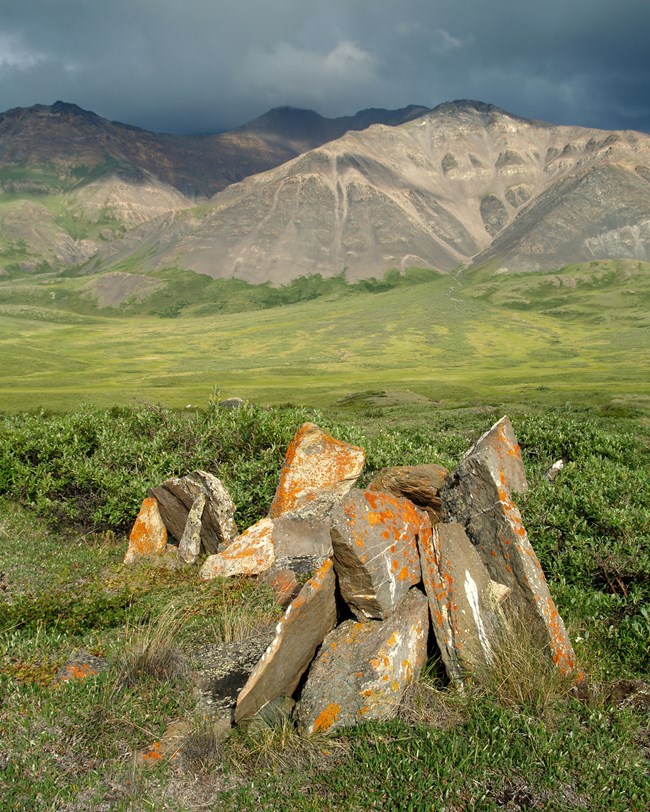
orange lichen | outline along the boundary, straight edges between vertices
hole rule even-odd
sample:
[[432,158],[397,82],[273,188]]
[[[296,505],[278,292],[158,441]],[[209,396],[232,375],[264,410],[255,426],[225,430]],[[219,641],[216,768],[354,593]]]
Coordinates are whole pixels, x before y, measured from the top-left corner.
[[72,663],[65,666],[65,672],[61,677],[61,681],[66,682],[74,679],[83,680],[90,676],[98,674],[97,670],[88,664],[76,664]]
[[339,704],[334,703],[330,703],[317,717],[313,725],[313,732],[322,731],[327,731],[337,720],[340,714],[341,708]]

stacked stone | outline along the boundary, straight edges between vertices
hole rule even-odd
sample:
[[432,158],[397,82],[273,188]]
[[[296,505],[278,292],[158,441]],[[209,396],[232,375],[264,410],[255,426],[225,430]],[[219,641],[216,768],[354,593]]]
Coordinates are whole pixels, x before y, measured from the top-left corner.
[[[423,465],[383,470],[364,491],[353,487],[364,466],[364,450],[332,438],[312,423],[303,425],[289,447],[269,516],[237,536],[221,490],[200,471],[190,476],[192,486],[173,479],[152,493],[163,503],[172,492],[186,509],[185,524],[178,520],[173,531],[189,560],[210,552],[200,572],[202,578],[239,574],[260,576],[277,588],[280,601],[287,607],[273,639],[239,693],[234,711],[235,722],[243,723],[273,708],[297,703],[295,717],[308,732],[327,731],[369,720],[394,717],[407,686],[419,675],[430,653],[430,630],[451,681],[486,678],[495,664],[495,652],[511,639],[510,618],[515,614],[548,652],[563,675],[574,671],[573,651],[512,497],[514,492],[523,492],[527,486],[521,455],[509,421],[504,417],[473,446],[452,475],[439,465]],[[126,558],[133,559],[132,547],[150,525],[156,551],[165,545],[159,525],[149,517],[155,506],[145,499]],[[162,525],[171,528],[164,514]]]

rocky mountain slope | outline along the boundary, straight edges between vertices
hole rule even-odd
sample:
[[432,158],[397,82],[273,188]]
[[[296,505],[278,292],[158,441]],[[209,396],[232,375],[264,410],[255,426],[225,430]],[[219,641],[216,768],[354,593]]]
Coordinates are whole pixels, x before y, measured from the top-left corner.
[[538,269],[598,258],[650,258],[650,136],[634,132],[611,132],[559,126],[518,118],[490,105],[466,101],[445,104],[400,127],[375,126],[363,132],[351,132],[266,173],[250,177],[216,195],[202,212],[168,216],[133,232],[115,258],[124,259],[136,246],[148,253],[147,268],[175,265],[218,277],[233,276],[255,282],[285,282],[302,274],[319,273],[328,276],[345,270],[351,279],[380,275],[389,268],[430,267],[446,272],[462,264],[493,261],[508,269]]
[[27,270],[81,263],[94,255],[102,246],[135,226],[159,216],[191,207],[234,182],[276,166],[351,129],[360,129],[375,123],[398,124],[418,116],[426,109],[413,106],[399,110],[364,110],[353,116],[330,120],[308,110],[280,107],[231,132],[199,136],[178,136],[154,133],[108,120],[72,104],[58,102],[51,106],[40,105],[10,110],[0,115],[0,267]]
[[[0,179],[4,191],[0,219],[0,262],[29,271],[39,266],[34,257],[54,268],[88,262],[84,274],[127,269],[141,274],[172,266],[222,278],[281,284],[306,274],[329,276],[345,272],[350,280],[379,275],[392,268],[421,267],[447,272],[459,266],[489,264],[511,270],[546,269],[594,259],[650,259],[650,136],[641,133],[599,131],[526,120],[481,102],[457,101],[427,111],[413,106],[399,111],[365,110],[352,117],[326,119],[313,112],[280,107],[235,131],[221,135],[187,137],[158,135],[107,121],[68,104],[11,111],[0,116]],[[199,204],[185,193],[204,194],[218,188],[219,192]]]

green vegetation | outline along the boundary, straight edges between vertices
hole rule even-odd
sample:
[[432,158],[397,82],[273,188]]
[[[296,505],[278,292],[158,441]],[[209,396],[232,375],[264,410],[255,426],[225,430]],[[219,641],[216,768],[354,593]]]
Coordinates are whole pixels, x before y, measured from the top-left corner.
[[[319,413],[297,407],[221,409],[213,402],[204,410],[173,411],[157,406],[86,407],[68,414],[6,414],[0,421],[0,557],[3,575],[0,602],[0,804],[7,809],[223,810],[227,809],[348,810],[538,809],[645,810],[650,792],[648,757],[649,702],[624,700],[620,679],[647,679],[650,668],[650,420],[646,410],[628,405],[584,407],[509,406],[509,412],[522,447],[531,487],[517,502],[591,687],[582,700],[544,673],[544,665],[525,657],[504,668],[504,678],[485,692],[459,694],[446,687],[434,662],[409,694],[399,721],[365,726],[328,739],[306,739],[290,727],[237,733],[221,744],[206,721],[196,718],[191,681],[197,651],[204,642],[235,639],[278,617],[269,592],[249,578],[198,582],[194,570],[121,565],[127,529],[148,486],[201,465],[224,479],[238,503],[240,526],[252,522],[267,512],[286,445],[296,428],[308,418],[368,450],[366,478],[385,465],[437,461],[452,467],[471,443],[501,415],[502,406],[452,409],[400,393],[372,389],[343,399],[336,408]],[[176,760],[163,759],[148,767],[135,763],[131,755],[159,739],[169,722],[181,718],[195,724]],[[52,683],[57,671],[79,647],[108,660],[108,670],[80,682]],[[552,486],[543,474],[558,457],[566,464]]]
[[[328,406],[357,390],[407,390],[426,400],[454,405],[491,402],[525,402],[532,398],[548,403],[647,404],[650,393],[650,276],[648,263],[602,262],[545,274],[501,274],[490,270],[446,276],[412,273],[391,289],[373,293],[360,289],[393,282],[345,285],[342,279],[307,278],[277,289],[230,280],[226,282],[170,270],[156,277],[170,289],[157,288],[139,307],[145,314],[99,316],[91,298],[95,277],[43,278],[35,285],[20,279],[0,280],[0,351],[4,361],[0,374],[0,408],[76,408],[83,400],[105,405],[145,400],[176,407],[206,401],[215,386],[228,394],[276,403],[296,400],[314,406]],[[146,315],[154,303],[157,312],[177,318]],[[242,311],[200,313],[218,307]],[[205,296],[204,304],[190,304]]]

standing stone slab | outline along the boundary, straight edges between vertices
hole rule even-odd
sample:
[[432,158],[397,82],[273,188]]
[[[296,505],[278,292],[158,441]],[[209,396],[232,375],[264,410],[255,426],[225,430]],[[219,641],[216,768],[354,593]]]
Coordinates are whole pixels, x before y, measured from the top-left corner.
[[199,556],[201,547],[201,540],[202,518],[204,511],[206,500],[206,495],[202,492],[194,502],[189,512],[183,534],[180,541],[178,551],[182,560],[189,564],[194,564],[197,560]]
[[430,526],[428,518],[407,499],[393,497],[388,494],[354,489],[332,511],[332,540],[335,566],[343,598],[359,619],[384,619],[392,613],[411,587],[421,580],[421,570],[416,540],[423,527]]
[[220,553],[209,556],[205,561],[200,571],[200,577],[207,580],[217,577],[227,577],[237,575],[257,575],[267,570],[273,565],[275,558],[272,536],[273,530],[273,521],[268,518],[264,518],[246,530],[231,544]]
[[170,534],[180,543],[184,533],[189,512],[199,496],[205,495],[206,501],[201,520],[201,540],[202,550],[209,554],[215,552],[235,539],[238,533],[234,518],[235,506],[226,488],[217,477],[205,471],[196,471],[184,477],[169,479],[150,491],[150,495],[158,500],[161,515]]
[[235,716],[237,722],[251,717],[268,702],[280,696],[292,696],[301,678],[311,662],[317,648],[336,623],[337,615],[335,591],[336,581],[332,561],[328,559],[305,585],[286,611],[277,628],[276,636],[255,668],[238,697]]
[[470,676],[480,677],[488,672],[493,663],[494,651],[502,637],[505,621],[497,603],[511,590],[494,584],[477,551],[468,538],[460,524],[437,524],[430,534],[420,534],[419,545],[424,586],[428,598],[434,632],[447,673],[452,680],[461,681]]
[[129,537],[129,544],[123,563],[132,563],[140,558],[152,555],[162,555],[165,551],[167,540],[167,530],[161,517],[156,498],[149,497],[144,500]]
[[299,429],[288,448],[274,499],[270,511],[270,517],[276,518],[286,511],[297,508],[314,499],[320,491],[327,491],[332,494],[343,495],[351,488],[363,469],[365,454],[362,449],[335,439],[312,423],[306,423]]
[[408,498],[418,507],[428,513],[433,525],[439,521],[442,503],[438,494],[448,474],[447,468],[436,464],[422,464],[418,465],[395,467],[383,469],[376,475],[368,486],[368,490],[388,493],[394,496]]
[[327,636],[307,678],[298,708],[298,719],[309,733],[331,731],[370,720],[384,720],[394,717],[404,692],[412,680],[418,676],[427,659],[427,641],[429,624],[427,598],[417,589],[411,589],[392,616],[386,620],[359,622],[352,620],[345,621]]
[[491,579],[510,588],[509,603],[532,635],[547,645],[552,659],[562,674],[569,674],[575,667],[575,656],[562,620],[552,600],[544,574],[524,528],[519,510],[512,500],[512,491],[526,489],[517,443],[511,435],[503,419],[490,430],[463,459],[457,469],[442,488],[443,512],[446,520],[462,524],[490,574]]

